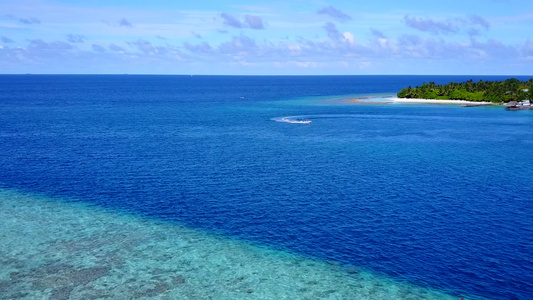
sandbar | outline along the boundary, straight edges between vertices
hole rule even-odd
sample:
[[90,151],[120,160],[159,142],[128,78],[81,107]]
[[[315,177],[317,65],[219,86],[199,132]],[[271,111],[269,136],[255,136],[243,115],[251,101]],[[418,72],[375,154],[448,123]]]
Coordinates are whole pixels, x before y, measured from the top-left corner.
[[464,104],[471,105],[483,105],[481,106],[490,105],[497,105],[493,103],[486,101],[481,101],[477,102],[477,101],[455,100],[448,100],[428,99],[424,99],[404,98],[386,98],[388,101],[396,103],[419,103],[442,104],[451,104],[466,105]]

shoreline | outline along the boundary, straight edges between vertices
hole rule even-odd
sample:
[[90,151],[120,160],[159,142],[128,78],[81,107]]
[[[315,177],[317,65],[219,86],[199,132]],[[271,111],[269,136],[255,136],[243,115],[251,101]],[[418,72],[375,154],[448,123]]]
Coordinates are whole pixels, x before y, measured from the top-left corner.
[[359,98],[352,98],[347,101],[351,103],[364,104],[391,104],[395,103],[416,104],[449,104],[466,106],[470,107],[477,106],[502,106],[501,104],[485,101],[478,101],[456,100],[449,100],[429,99],[409,98],[387,97],[363,97]]
[[385,98],[391,102],[396,103],[419,103],[442,104],[453,104],[466,105],[470,105],[475,106],[473,105],[485,106],[490,105],[499,106],[499,105],[491,102],[485,101],[480,101],[454,100],[450,100],[428,99],[405,98],[400,98],[395,97],[391,98]]

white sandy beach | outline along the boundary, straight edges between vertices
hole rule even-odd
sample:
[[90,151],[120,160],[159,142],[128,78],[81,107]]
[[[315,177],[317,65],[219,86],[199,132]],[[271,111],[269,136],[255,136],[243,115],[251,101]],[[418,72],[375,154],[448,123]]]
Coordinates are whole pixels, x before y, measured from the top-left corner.
[[482,101],[484,102],[479,102],[460,100],[445,100],[429,99],[397,98],[386,98],[387,101],[398,103],[421,103],[442,104],[456,104],[460,105],[464,104],[479,105],[492,105],[495,103],[490,102]]

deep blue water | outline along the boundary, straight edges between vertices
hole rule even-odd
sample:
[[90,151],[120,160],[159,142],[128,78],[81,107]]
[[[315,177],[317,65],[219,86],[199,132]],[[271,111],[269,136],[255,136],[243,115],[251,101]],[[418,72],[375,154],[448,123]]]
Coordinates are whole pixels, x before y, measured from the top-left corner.
[[[95,204],[152,218],[167,220],[320,258],[363,267],[400,279],[458,294],[499,299],[530,299],[533,294],[533,137],[533,111],[508,112],[500,108],[463,108],[453,105],[366,105],[348,104],[328,99],[368,94],[394,94],[403,87],[431,81],[443,83],[473,79],[498,80],[508,78],[501,76],[293,76],[286,77],[196,76],[26,76],[1,75],[0,83],[0,187],[43,193]],[[293,124],[274,122],[273,117],[300,116],[312,120],[312,124]]]

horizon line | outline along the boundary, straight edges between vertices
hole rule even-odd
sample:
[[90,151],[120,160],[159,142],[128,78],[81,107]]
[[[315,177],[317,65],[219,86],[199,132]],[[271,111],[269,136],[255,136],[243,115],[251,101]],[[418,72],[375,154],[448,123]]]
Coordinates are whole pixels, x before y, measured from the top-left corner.
[[533,77],[533,74],[526,75],[514,74],[180,74],[136,73],[0,73],[0,76],[43,76],[41,75],[50,76],[64,76],[68,75],[73,76],[100,76],[104,75],[113,76],[186,76],[190,77],[199,76],[224,76],[231,77],[229,76],[256,77],[273,77],[275,76],[280,77],[284,76],[288,77],[295,76],[305,77],[322,76],[339,76],[339,77],[343,76],[347,77],[352,76],[506,76],[529,77]]

